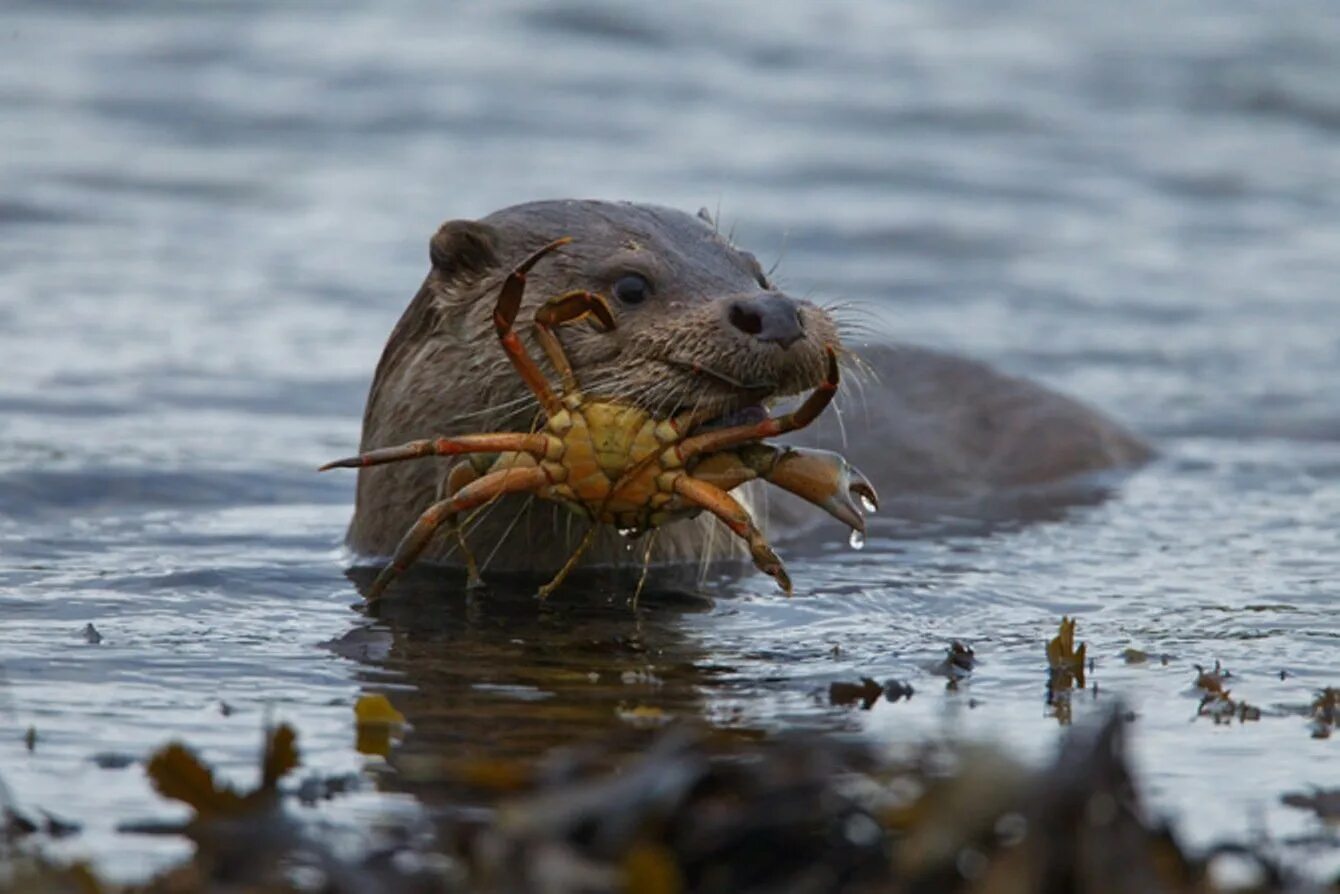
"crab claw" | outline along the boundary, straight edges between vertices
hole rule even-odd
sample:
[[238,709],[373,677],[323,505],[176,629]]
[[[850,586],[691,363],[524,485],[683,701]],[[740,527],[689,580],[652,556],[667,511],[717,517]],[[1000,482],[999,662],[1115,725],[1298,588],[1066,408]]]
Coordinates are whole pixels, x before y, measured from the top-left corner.
[[824,510],[855,531],[864,532],[865,522],[862,510],[873,512],[879,507],[877,493],[866,477],[838,453],[824,450],[789,447],[781,449],[771,467],[759,476],[799,496]]
[[690,469],[693,477],[729,491],[749,481],[763,479],[821,508],[855,531],[865,533],[864,511],[871,512],[878,510],[878,496],[872,484],[839,453],[824,450],[753,443],[735,449],[707,455]]

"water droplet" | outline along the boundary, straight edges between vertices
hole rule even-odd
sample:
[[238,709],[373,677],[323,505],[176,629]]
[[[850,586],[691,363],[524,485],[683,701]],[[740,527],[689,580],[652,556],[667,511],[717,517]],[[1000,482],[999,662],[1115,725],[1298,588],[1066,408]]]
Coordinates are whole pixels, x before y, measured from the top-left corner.
[[619,528],[618,531],[620,535],[630,538],[637,537],[637,529],[630,527],[626,528]]
[[877,506],[873,499],[871,499],[867,494],[860,494],[859,499],[862,506],[867,512],[873,513],[877,511]]
[[859,550],[863,548],[865,544],[865,538],[863,533],[854,529],[850,534],[849,543],[853,549]]

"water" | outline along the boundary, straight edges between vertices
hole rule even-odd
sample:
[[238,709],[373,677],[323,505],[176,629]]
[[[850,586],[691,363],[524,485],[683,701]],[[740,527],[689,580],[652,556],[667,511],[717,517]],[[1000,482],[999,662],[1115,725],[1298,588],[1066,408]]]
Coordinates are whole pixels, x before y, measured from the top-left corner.
[[[350,707],[360,692],[388,689],[416,726],[397,757],[402,766],[476,753],[530,754],[553,743],[619,736],[618,710],[644,706],[727,725],[860,730],[893,745],[939,735],[994,738],[1029,760],[1049,754],[1060,725],[1044,708],[1043,646],[1063,614],[1077,616],[1101,685],[1073,703],[1077,723],[1123,698],[1138,715],[1134,738],[1147,795],[1192,844],[1266,831],[1282,840],[1316,830],[1311,819],[1278,803],[1281,791],[1340,782],[1334,740],[1311,740],[1301,712],[1316,687],[1340,684],[1336,579],[1340,567],[1340,333],[1333,286],[1340,280],[1340,22],[1328,1],[1109,5],[1022,3],[673,4],[635,13],[615,3],[329,3],[96,4],[32,2],[11,3],[0,32],[0,723],[0,776],[15,799],[85,823],[60,852],[91,855],[112,876],[135,879],[187,852],[181,840],[115,834],[118,821],[181,814],[150,791],[139,766],[104,770],[90,759],[101,751],[141,755],[173,736],[192,742],[229,777],[249,781],[262,719],[286,718],[298,728],[307,767],[330,774],[360,769]],[[355,444],[362,399],[384,337],[426,270],[426,238],[443,218],[477,216],[516,201],[575,194],[713,207],[793,292],[861,302],[893,338],[955,350],[1046,382],[1108,410],[1153,440],[1163,455],[1100,502],[1026,499],[988,519],[881,517],[858,554],[839,530],[807,553],[783,549],[803,597],[785,602],[765,578],[709,585],[715,604],[649,598],[636,615],[616,599],[535,607],[518,596],[469,603],[437,582],[375,623],[356,612],[339,542],[352,504],[352,479],[311,471]],[[1192,665],[1218,659],[1234,672],[1233,693],[1264,709],[1260,722],[1217,727],[1195,716]],[[322,808],[337,821],[411,812],[433,796],[407,773]],[[860,675],[909,679],[917,695],[867,712],[827,706],[827,683]],[[982,664],[955,693],[927,670],[954,637],[971,642]],[[1293,847],[1288,859],[1334,872],[1335,852]],[[1128,666],[1117,656],[1130,645],[1171,659]]]

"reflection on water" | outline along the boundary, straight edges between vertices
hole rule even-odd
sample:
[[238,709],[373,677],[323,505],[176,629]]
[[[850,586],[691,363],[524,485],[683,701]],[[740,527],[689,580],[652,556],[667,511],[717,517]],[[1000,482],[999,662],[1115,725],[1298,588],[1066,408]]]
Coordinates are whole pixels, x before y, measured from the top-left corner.
[[664,721],[701,719],[704,713],[704,689],[716,676],[704,644],[679,623],[685,613],[708,611],[711,604],[695,591],[649,590],[633,609],[627,583],[584,572],[564,588],[563,597],[538,607],[533,592],[539,582],[495,581],[486,590],[466,591],[462,581],[443,582],[441,573],[423,569],[410,572],[397,586],[395,595],[376,606],[374,623],[352,629],[329,647],[363,666],[361,674],[372,690],[391,683],[393,704],[407,717],[411,730],[390,760],[403,774],[387,779],[395,787],[427,774],[431,765],[449,766],[484,759],[532,759],[551,750],[600,745],[616,753],[645,746],[648,732]]
[[[354,751],[352,705],[361,692],[385,690],[414,724],[377,786],[321,807],[318,815],[356,824],[447,796],[430,782],[434,762],[597,740],[636,750],[657,710],[745,733],[794,727],[859,732],[883,747],[934,737],[991,739],[1032,760],[1052,752],[1058,724],[1046,704],[1045,644],[1064,613],[1076,618],[1100,688],[1071,697],[1076,724],[1122,699],[1145,792],[1193,844],[1265,829],[1282,839],[1310,834],[1316,821],[1278,802],[1281,792],[1337,783],[1334,740],[1311,739],[1305,713],[1314,689],[1339,684],[1340,342],[1336,337],[1340,25],[1329,0],[1107,4],[1018,2],[664,4],[653,10],[591,0],[460,5],[448,15],[428,0],[113,4],[10,3],[0,38],[0,775],[16,800],[84,819],[84,831],[54,846],[130,878],[175,859],[182,841],[116,833],[117,822],[170,812],[130,760],[179,735],[230,778],[251,782],[257,730],[267,716],[293,722],[312,772],[362,772],[371,760]],[[756,577],[695,583],[712,601],[655,595],[634,612],[598,580],[565,589],[543,608],[503,580],[476,597],[424,576],[373,619],[358,613],[339,544],[352,504],[352,481],[315,475],[315,464],[356,444],[362,400],[384,338],[425,272],[427,237],[444,218],[482,215],[512,202],[574,194],[713,208],[790,292],[858,304],[863,322],[893,338],[953,350],[1059,387],[1110,411],[1157,441],[1162,458],[1130,479],[1090,482],[1073,491],[933,502],[881,488],[884,505],[859,553],[835,524],[778,547],[800,589],[789,601]],[[1260,721],[1219,726],[1196,716],[1195,663],[1232,669],[1234,696],[1262,708]],[[865,677],[911,681],[915,697],[864,709],[829,705],[828,685]],[[932,669],[955,638],[971,644],[979,663],[952,691]],[[1127,665],[1128,646],[1170,659]],[[1333,869],[1335,857],[1288,854]]]

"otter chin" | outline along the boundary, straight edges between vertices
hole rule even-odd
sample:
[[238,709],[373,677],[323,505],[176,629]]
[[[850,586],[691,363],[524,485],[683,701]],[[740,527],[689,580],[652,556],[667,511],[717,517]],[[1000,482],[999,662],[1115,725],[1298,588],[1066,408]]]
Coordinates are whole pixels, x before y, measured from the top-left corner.
[[[855,365],[828,310],[777,289],[753,255],[736,247],[707,219],[654,205],[566,199],[514,205],[479,220],[449,220],[430,239],[430,273],[391,333],[375,373],[364,414],[361,453],[421,438],[484,431],[529,431],[538,419],[538,405],[498,346],[492,314],[501,282],[536,248],[564,236],[572,241],[528,274],[516,331],[538,359],[530,324],[536,308],[554,296],[581,290],[606,296],[617,320],[613,329],[567,325],[558,334],[584,394],[638,406],[658,419],[693,410],[702,430],[762,420],[776,401],[811,390],[824,381],[830,346],[849,369]],[[847,423],[844,444],[833,412],[784,441],[843,450],[884,493],[906,491],[962,497],[1142,462],[1150,451],[1135,437],[1094,411],[1037,385],[996,373],[982,364],[908,346],[862,346],[860,366],[866,374],[862,414]],[[486,571],[549,573],[563,565],[586,530],[567,508],[528,496],[506,496],[483,508],[466,524],[466,540]],[[360,469],[348,546],[365,557],[388,557],[404,531],[444,492],[451,460],[436,458]],[[649,558],[654,563],[745,559],[746,551],[709,515],[667,523],[655,538]],[[613,528],[600,531],[583,564],[632,564],[643,560]],[[422,555],[424,561],[459,565],[454,538],[437,537]],[[793,529],[821,522],[788,510],[785,498],[773,513]],[[750,501],[753,484],[733,492],[764,526],[767,520]]]

